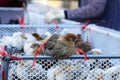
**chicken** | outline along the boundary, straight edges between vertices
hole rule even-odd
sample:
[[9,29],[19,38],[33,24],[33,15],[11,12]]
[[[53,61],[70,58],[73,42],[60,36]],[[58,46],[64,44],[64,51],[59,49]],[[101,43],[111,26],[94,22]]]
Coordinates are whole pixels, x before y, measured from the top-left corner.
[[77,80],[81,79],[81,80],[85,78],[86,74],[82,71],[85,70],[82,68],[84,68],[82,64],[78,65],[80,64],[74,64],[74,62],[72,61],[69,62],[67,59],[65,63],[64,61],[66,60],[59,62],[58,61],[58,65],[56,65],[50,68],[47,72],[47,74],[48,80]]
[[32,64],[32,60],[21,60],[23,61],[19,61],[15,62],[18,64],[13,66],[12,66],[9,72],[12,74],[9,74],[10,78],[10,80],[18,79],[19,80],[37,80],[41,79],[41,76],[44,80],[48,80],[46,78],[48,77],[44,74],[47,74],[45,70],[43,69],[41,65],[36,63],[36,65],[34,67],[30,64]]
[[25,34],[26,39],[25,42],[33,42],[38,40],[32,35],[33,34],[28,33]]
[[48,40],[46,43],[44,47],[45,49],[52,50],[55,46],[56,42],[57,44],[57,38],[58,40],[59,36],[58,34],[53,34]]
[[[84,42],[82,39],[80,34],[76,34],[78,35],[71,33],[67,33],[64,37],[67,41],[70,40],[74,42],[75,46],[75,48],[79,48],[84,52],[86,53],[87,52],[92,49],[91,48],[91,47],[89,43],[88,42]],[[78,54],[78,52],[76,52],[74,53]],[[71,38],[72,38],[72,39],[71,40]]]
[[0,47],[2,47],[2,46],[10,44],[12,41],[12,37],[10,36],[6,36],[1,39],[0,40]]
[[89,43],[87,42],[82,42],[78,41],[76,44],[76,47],[80,48],[82,51],[87,53],[87,52],[91,50],[91,47]]
[[[89,52],[87,51],[91,50],[90,44],[88,42],[84,42],[82,39],[80,34],[74,35],[76,34],[71,33],[67,33],[64,38],[68,41],[69,40],[70,40],[74,41],[76,49],[77,48],[79,48],[83,50],[83,52]],[[72,39],[71,40],[71,38],[72,38]]]
[[67,34],[63,36],[66,41],[73,41],[77,40],[77,36],[75,34],[71,33],[67,33]]
[[46,53],[53,57],[53,58],[58,59],[63,59],[68,57],[72,54],[74,53],[75,46],[74,42],[75,36],[67,36],[69,35],[62,36],[57,34],[53,34],[48,40],[46,43],[44,48],[45,48]]
[[102,50],[100,49],[91,49],[91,50],[86,53],[89,54],[101,54],[102,52]]
[[67,58],[68,57],[72,54],[74,53],[74,43],[66,42],[57,41],[57,42],[52,50],[47,50],[49,49],[46,50],[50,56],[51,55],[53,58],[60,59]]
[[107,80],[105,79],[104,78],[105,71],[101,69],[97,68],[94,69],[88,72],[88,76],[87,77],[85,80]]
[[26,42],[24,45],[24,51],[25,55],[33,55],[34,53],[39,47],[41,43],[40,41],[37,41],[33,42]]
[[26,40],[24,44],[24,51],[25,55],[33,55],[34,53],[39,47],[41,43],[40,39],[41,40],[43,39],[36,33],[32,34],[28,33],[26,35],[25,33]]
[[13,41],[12,43],[13,47],[18,48],[16,49],[21,50],[23,48],[24,42],[26,38],[25,39],[25,34],[21,32],[17,32],[15,33],[14,33],[12,37]]
[[105,80],[120,80],[120,65],[115,65],[117,66],[114,66],[110,68],[106,69],[105,74]]
[[44,37],[41,41],[42,43],[46,43],[48,40],[52,35],[51,33],[47,32],[44,34],[45,39]]
[[14,36],[7,36],[1,39],[2,44],[3,42],[2,46],[4,46],[5,51],[10,54],[13,54],[18,52],[22,52],[25,39],[25,37],[24,33],[20,32],[17,32],[12,35]]

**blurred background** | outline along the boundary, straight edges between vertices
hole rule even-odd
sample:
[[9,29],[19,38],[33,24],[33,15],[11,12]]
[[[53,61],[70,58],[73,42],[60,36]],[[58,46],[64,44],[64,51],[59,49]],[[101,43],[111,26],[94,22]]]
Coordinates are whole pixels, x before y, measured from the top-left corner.
[[[45,15],[45,14],[48,10],[49,9],[57,9],[55,10],[62,9],[70,9],[77,8],[78,6],[77,0],[0,0],[0,24],[20,24],[22,22],[23,24],[23,18],[26,24],[37,24],[44,23],[43,19],[43,15]],[[41,15],[42,13],[42,17]],[[36,22],[35,20],[36,18]]]
[[40,3],[44,5],[47,5],[58,8],[76,8],[78,5],[77,0],[33,0],[33,2]]

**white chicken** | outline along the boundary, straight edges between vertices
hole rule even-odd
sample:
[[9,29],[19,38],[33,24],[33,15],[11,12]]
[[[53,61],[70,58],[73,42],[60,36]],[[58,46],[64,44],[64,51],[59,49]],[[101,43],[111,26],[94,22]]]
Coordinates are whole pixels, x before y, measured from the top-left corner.
[[8,36],[4,37],[1,39],[1,43],[0,46],[4,46],[4,50],[5,49],[7,53],[12,54],[14,54],[16,52],[21,52],[23,48],[24,42],[25,40],[24,33],[20,32],[17,32],[12,35],[14,36]]
[[26,38],[24,33],[20,32],[15,32],[17,33],[14,33],[12,37],[13,41],[12,43],[13,47],[18,48],[16,49],[21,50],[22,49]]
[[47,74],[48,80],[80,80],[81,78],[81,80],[85,78],[87,74],[85,72],[84,74],[84,69],[82,68],[84,68],[82,64],[76,64],[72,61],[68,60],[63,60],[65,61],[60,61],[59,60],[58,65],[55,65],[48,70]]
[[91,50],[86,53],[89,54],[101,54],[102,52],[102,50],[100,49],[91,49]]
[[[42,77],[46,78],[45,75],[46,75],[46,71],[43,69],[41,65],[36,63],[36,65],[34,67],[30,64],[32,64],[32,60],[26,60],[22,61],[18,62],[19,63],[15,66],[14,66],[11,68],[9,73],[12,73],[8,75],[11,76],[13,76],[13,78],[9,80],[15,79],[22,80],[35,80],[33,79],[38,80]],[[12,75],[13,73],[14,75],[15,76]]]
[[37,41],[33,42],[26,42],[24,45],[24,51],[25,55],[33,55],[34,53],[40,45],[42,43],[40,41]]
[[1,39],[0,40],[0,45],[1,47],[5,45],[10,45],[12,42],[12,37],[8,36],[6,36]]
[[99,68],[96,68],[94,69],[90,71],[89,71],[87,75],[88,75],[86,79],[84,80],[107,80],[105,79],[104,79],[104,75],[105,71],[104,70]]
[[38,40],[32,35],[33,34],[28,33],[25,34],[26,39],[25,42],[34,42]]
[[[28,33],[25,34],[26,40],[24,44],[24,51],[25,55],[33,55],[34,53],[39,47],[41,43],[41,41],[38,41],[36,37],[32,34]],[[38,37],[40,36],[38,35],[37,35]]]
[[110,68],[108,68],[105,72],[105,80],[120,80],[120,65],[116,65],[118,66],[114,66]]

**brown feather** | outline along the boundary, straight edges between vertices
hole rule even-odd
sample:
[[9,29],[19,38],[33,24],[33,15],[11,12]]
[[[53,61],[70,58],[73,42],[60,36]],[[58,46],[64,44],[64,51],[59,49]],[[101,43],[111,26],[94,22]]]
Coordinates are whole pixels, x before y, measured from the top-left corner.
[[30,46],[30,47],[34,49],[33,53],[38,49],[40,45],[36,43],[35,43]]
[[37,34],[38,33],[33,33],[32,35],[39,41],[44,39]]
[[74,41],[78,38],[77,37],[75,34],[71,33],[67,33],[64,37],[65,40],[68,41]]

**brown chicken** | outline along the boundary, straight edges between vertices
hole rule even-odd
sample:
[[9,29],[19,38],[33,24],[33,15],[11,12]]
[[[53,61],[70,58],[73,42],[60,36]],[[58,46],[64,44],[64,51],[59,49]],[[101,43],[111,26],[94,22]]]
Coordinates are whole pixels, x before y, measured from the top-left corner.
[[87,42],[83,42],[79,41],[76,43],[76,47],[81,49],[82,51],[87,53],[87,52],[91,50],[91,47],[89,43]]
[[56,42],[57,44],[57,38],[58,40],[59,36],[58,34],[53,34],[47,41],[44,47],[45,49],[52,50],[55,46]]
[[68,33],[64,35],[62,35],[54,34],[50,37],[46,43],[44,48],[45,52],[46,53],[53,57],[53,58],[58,59],[63,59],[68,57],[72,54],[76,53],[75,50],[75,48],[80,48],[83,52],[87,52],[92,49],[91,48],[91,47],[89,43],[87,42],[83,42],[83,41],[80,34],[76,34],[78,35],[72,33]]
[[45,50],[47,53],[48,54],[54,58],[57,59],[63,59],[68,57],[72,54],[73,54],[75,49],[75,45],[74,40],[76,39],[76,35],[74,35],[70,33],[70,34],[71,35],[67,34],[64,36],[59,35],[57,34],[53,34],[48,40],[45,46]]

